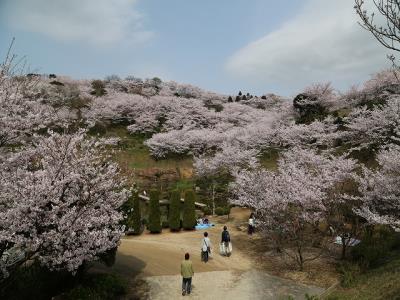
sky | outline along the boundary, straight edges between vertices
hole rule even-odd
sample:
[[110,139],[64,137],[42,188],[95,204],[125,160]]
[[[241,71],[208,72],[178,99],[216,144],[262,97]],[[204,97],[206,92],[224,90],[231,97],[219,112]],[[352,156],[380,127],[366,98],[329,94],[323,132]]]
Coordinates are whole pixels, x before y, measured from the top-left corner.
[[256,94],[274,93],[285,96],[294,96],[310,84],[321,82],[331,82],[336,89],[343,90],[361,83],[380,70],[390,67],[390,63],[386,58],[388,51],[377,43],[372,36],[357,24],[358,19],[353,7],[353,0],[190,0],[0,0],[0,56],[3,57],[12,38],[16,38],[14,53],[26,56],[31,67],[41,73],[52,73],[66,75],[75,78],[103,78],[108,75],[116,74],[122,77],[129,75],[145,78],[157,77],[195,85],[208,90],[235,95],[239,90]]

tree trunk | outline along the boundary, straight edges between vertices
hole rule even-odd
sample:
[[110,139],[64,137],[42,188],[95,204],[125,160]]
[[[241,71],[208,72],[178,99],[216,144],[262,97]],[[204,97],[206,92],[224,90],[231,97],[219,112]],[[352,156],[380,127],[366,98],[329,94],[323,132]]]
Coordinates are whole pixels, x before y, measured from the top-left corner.
[[346,251],[347,245],[345,240],[343,236],[341,236],[342,242],[342,246],[341,259],[344,260],[346,256]]
[[215,184],[213,181],[212,186],[212,215],[215,215]]

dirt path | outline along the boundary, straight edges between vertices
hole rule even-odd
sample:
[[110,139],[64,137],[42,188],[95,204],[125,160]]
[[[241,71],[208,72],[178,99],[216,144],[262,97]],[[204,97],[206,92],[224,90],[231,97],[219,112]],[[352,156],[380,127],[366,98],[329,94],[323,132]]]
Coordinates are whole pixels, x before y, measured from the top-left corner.
[[[230,258],[219,255],[218,251],[221,231],[223,226],[222,219],[216,219],[216,226],[207,230],[212,243],[212,255],[208,264],[200,261],[200,249],[202,236],[204,231],[195,231],[172,233],[167,230],[158,235],[152,235],[147,233],[137,236],[123,238],[117,254],[116,262],[112,270],[128,278],[134,278],[147,284],[147,294],[143,290],[140,298],[158,299],[162,300],[177,299],[181,298],[180,291],[181,278],[180,273],[180,264],[186,252],[190,253],[195,272],[193,280],[194,289],[190,299],[220,299],[229,297],[225,299],[279,299],[291,294],[296,299],[302,299],[305,293],[316,294],[323,291],[319,288],[302,285],[291,281],[268,275],[264,272],[254,270],[253,262],[244,251],[235,248],[235,237],[246,234],[236,228],[238,224],[247,218],[248,211],[243,209],[234,209],[233,216],[227,224],[230,231],[233,245],[233,252]],[[238,248],[243,249],[243,244]]]

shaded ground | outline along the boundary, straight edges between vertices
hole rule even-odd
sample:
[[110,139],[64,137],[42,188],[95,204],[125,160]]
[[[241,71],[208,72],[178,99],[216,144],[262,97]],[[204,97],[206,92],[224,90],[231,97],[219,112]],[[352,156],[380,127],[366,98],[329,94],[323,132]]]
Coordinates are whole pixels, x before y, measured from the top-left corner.
[[[212,255],[210,261],[206,264],[200,261],[200,253],[201,241],[204,231],[184,231],[177,233],[172,233],[165,229],[162,234],[154,235],[146,233],[139,236],[131,236],[123,238],[117,254],[117,258],[112,270],[129,279],[131,283],[132,296],[135,292],[138,298],[128,297],[130,299],[176,299],[181,297],[180,292],[181,279],[180,274],[180,264],[186,252],[190,253],[195,272],[193,294],[189,298],[194,299],[216,299],[221,299],[227,296],[231,299],[277,299],[281,297],[291,295],[298,299],[302,299],[306,293],[313,294],[318,294],[324,290],[313,286],[307,286],[285,279],[269,275],[260,267],[252,254],[250,245],[256,237],[249,238],[245,232],[240,230],[240,224],[248,219],[249,211],[245,209],[234,208],[229,221],[224,217],[215,218],[216,226],[207,231],[212,243]],[[219,255],[218,251],[222,227],[226,223],[230,231],[233,247],[233,252],[230,258]]]

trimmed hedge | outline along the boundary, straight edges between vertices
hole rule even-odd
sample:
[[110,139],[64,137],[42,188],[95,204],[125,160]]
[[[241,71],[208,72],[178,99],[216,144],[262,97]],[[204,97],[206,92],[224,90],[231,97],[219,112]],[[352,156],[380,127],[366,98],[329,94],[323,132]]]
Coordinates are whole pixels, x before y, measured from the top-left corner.
[[193,190],[190,190],[185,193],[184,211],[183,214],[183,228],[187,230],[193,230],[196,224],[195,205],[196,196]]
[[132,196],[134,197],[133,207],[133,211],[132,226],[134,230],[134,234],[137,235],[141,234],[142,232],[141,212],[140,207],[140,201],[138,193],[136,193]]
[[152,233],[160,233],[162,230],[161,221],[161,217],[159,201],[159,192],[156,190],[151,190],[150,193],[149,213],[149,217],[148,230]]
[[140,200],[137,192],[132,192],[132,196],[129,199],[124,205],[127,216],[125,223],[126,227],[127,225],[127,230],[133,229],[133,234],[137,235],[141,234],[142,225],[141,223]]
[[173,231],[179,231],[181,226],[180,222],[181,208],[180,210],[181,205],[180,200],[181,196],[179,191],[178,190],[174,190],[171,194],[170,200],[169,213],[169,226],[172,232]]

